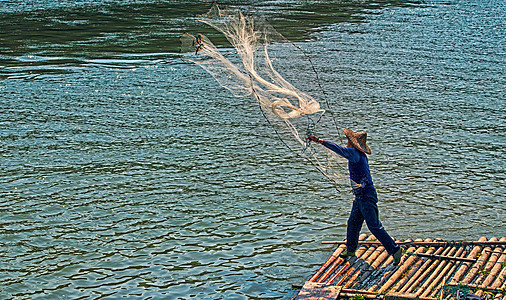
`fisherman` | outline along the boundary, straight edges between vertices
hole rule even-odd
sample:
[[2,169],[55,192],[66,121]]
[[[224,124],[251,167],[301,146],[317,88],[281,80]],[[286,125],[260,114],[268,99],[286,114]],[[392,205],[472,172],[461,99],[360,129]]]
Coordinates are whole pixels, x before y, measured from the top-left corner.
[[401,259],[402,254],[401,249],[390,236],[383,227],[379,219],[379,212],[377,204],[378,200],[377,195],[370,172],[367,155],[372,153],[366,142],[367,132],[354,132],[346,127],[343,131],[348,139],[347,147],[343,147],[328,141],[325,141],[313,135],[308,136],[307,139],[319,143],[348,160],[348,166],[352,191],[355,196],[355,198],[347,224],[347,232],[346,249],[340,256],[344,259],[355,255],[355,252],[358,247],[358,239],[363,222],[365,221],[370,231],[382,244],[388,253],[394,257],[394,265],[398,265]]

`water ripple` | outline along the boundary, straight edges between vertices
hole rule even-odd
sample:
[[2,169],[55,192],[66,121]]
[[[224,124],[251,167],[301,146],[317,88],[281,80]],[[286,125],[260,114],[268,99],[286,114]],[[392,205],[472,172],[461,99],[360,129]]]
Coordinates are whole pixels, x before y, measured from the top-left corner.
[[[205,11],[208,3],[192,3],[188,10],[178,3],[169,16],[165,4],[141,0],[123,9],[118,4],[89,1],[81,19],[69,20],[82,7],[56,8],[43,1],[31,5],[32,19],[9,2],[0,24],[24,15],[24,28],[32,30],[43,25],[55,28],[88,28],[94,22],[101,26],[111,25],[111,16],[162,16],[152,28],[143,17],[135,21],[142,27],[128,34],[124,17],[113,29],[79,32],[49,43],[43,35],[24,46],[12,40],[0,57],[0,152],[1,156],[0,257],[1,298],[35,299],[163,298],[178,299],[288,299],[291,293],[291,284],[300,284],[327,258],[332,248],[319,242],[344,238],[352,195],[335,191],[325,179],[281,144],[250,98],[234,98],[202,70],[180,61],[175,54],[166,53],[177,46],[160,43],[161,29],[169,26],[169,38],[175,37],[195,13]],[[463,239],[504,235],[505,224],[504,152],[506,141],[504,90],[504,36],[496,34],[505,24],[496,14],[504,6],[482,8],[480,4],[451,1],[445,4],[402,3],[397,6],[378,7],[376,3],[351,4],[349,9],[323,14],[309,31],[313,40],[299,43],[309,52],[341,124],[368,132],[373,154],[370,161],[379,195],[382,222],[395,237]],[[276,15],[276,8],[298,14],[284,2],[247,6],[252,10],[262,8],[282,25],[293,21]],[[313,77],[294,72],[287,75],[321,100],[326,96],[314,87]],[[306,12],[308,5],[331,5],[320,2],[296,3]],[[318,133],[325,135],[328,129],[323,124]],[[120,46],[130,42],[131,52]]]

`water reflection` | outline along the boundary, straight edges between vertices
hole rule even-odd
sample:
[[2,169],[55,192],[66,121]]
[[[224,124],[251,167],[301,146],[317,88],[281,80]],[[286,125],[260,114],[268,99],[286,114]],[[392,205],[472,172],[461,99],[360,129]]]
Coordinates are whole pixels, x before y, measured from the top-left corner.
[[[2,64],[17,64],[12,59],[26,54],[50,56],[99,57],[122,53],[174,53],[178,51],[178,37],[185,32],[198,32],[211,35],[216,44],[224,43],[222,35],[213,36],[214,31],[193,21],[196,15],[206,12],[210,7],[209,1],[138,1],[121,4],[113,2],[100,3],[92,1],[76,4],[72,2],[55,7],[51,2],[35,2],[16,9],[5,6],[0,15],[0,48]],[[405,1],[280,1],[266,3],[254,1],[247,3],[243,1],[225,1],[219,5],[240,5],[246,13],[262,15],[284,35],[291,40],[297,41],[307,39],[310,34],[330,24],[345,21],[358,22],[381,7],[393,5],[405,5]]]

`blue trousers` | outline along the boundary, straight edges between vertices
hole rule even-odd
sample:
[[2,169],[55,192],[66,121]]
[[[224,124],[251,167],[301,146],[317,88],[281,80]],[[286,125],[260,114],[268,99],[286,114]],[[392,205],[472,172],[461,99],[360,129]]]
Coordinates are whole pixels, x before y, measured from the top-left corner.
[[358,241],[360,233],[364,220],[370,231],[382,244],[387,252],[392,255],[398,251],[399,247],[385,230],[379,219],[379,212],[377,204],[378,200],[376,190],[372,188],[371,190],[365,191],[355,195],[355,199],[352,208],[347,224],[347,251],[354,252],[358,247]]

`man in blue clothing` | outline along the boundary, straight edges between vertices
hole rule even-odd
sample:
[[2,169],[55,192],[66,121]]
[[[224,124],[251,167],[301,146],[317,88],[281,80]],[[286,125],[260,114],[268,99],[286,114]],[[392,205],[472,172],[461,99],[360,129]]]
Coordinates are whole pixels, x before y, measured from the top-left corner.
[[402,253],[400,248],[385,230],[379,219],[379,213],[377,204],[378,200],[376,191],[373,184],[368,162],[367,154],[371,154],[371,150],[366,143],[367,133],[363,132],[354,132],[346,127],[343,131],[348,139],[347,147],[343,147],[328,141],[325,141],[313,135],[306,137],[310,140],[321,144],[327,148],[335,152],[348,160],[348,166],[352,191],[355,197],[349,218],[347,224],[347,238],[346,245],[347,249],[340,255],[344,258],[354,256],[355,252],[358,247],[358,241],[361,228],[363,224],[364,220],[372,234],[380,241],[388,253],[393,256],[395,265],[399,264]]

